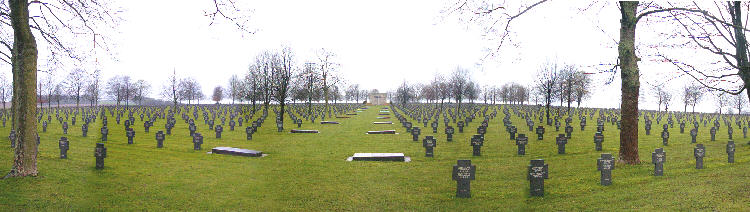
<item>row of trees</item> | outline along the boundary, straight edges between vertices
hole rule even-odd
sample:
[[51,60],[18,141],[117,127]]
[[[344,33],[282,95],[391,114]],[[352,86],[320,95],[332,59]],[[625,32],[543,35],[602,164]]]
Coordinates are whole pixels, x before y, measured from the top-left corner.
[[555,62],[547,62],[541,66],[537,73],[535,82],[533,88],[536,102],[542,102],[546,107],[546,117],[550,118],[550,108],[553,102],[559,100],[561,108],[567,102],[567,110],[569,113],[572,102],[576,102],[578,107],[585,100],[590,98],[592,86],[592,80],[589,75],[573,65],[561,65]]

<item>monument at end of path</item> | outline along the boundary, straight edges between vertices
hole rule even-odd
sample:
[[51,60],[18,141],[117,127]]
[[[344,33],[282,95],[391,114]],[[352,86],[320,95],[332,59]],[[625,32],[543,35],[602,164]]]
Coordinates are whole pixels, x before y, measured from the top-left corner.
[[380,93],[376,91],[378,90],[374,90],[374,92],[370,92],[368,96],[368,105],[387,105],[387,93]]

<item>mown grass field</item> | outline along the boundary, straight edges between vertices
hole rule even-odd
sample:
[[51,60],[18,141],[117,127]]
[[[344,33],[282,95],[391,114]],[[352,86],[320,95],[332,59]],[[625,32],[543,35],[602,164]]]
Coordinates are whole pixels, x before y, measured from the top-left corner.
[[[294,210],[305,211],[458,211],[525,210],[702,210],[749,211],[750,205],[750,148],[735,125],[736,162],[728,164],[725,146],[728,139],[725,125],[717,134],[717,141],[709,141],[709,127],[700,126],[698,142],[706,145],[705,169],[696,170],[688,126],[684,134],[680,134],[677,123],[671,130],[670,146],[666,146],[665,177],[652,177],[651,151],[662,146],[659,134],[662,127],[655,122],[651,135],[647,136],[640,125],[640,165],[617,165],[613,173],[613,186],[601,186],[595,160],[603,153],[618,154],[619,134],[615,125],[605,124],[604,152],[594,151],[595,119],[590,119],[585,131],[581,132],[576,118],[573,125],[575,129],[565,155],[558,155],[554,138],[559,133],[547,125],[544,141],[538,141],[517,115],[512,120],[520,132],[530,137],[525,156],[517,156],[515,146],[501,124],[502,112],[490,122],[481,157],[473,157],[469,139],[482,119],[474,120],[463,133],[454,135],[454,142],[446,142],[441,120],[434,158],[425,158],[421,138],[433,134],[431,129],[423,129],[419,142],[414,142],[392,115],[393,125],[374,125],[380,107],[373,106],[350,119],[336,119],[341,125],[325,125],[304,123],[301,129],[318,129],[321,134],[290,134],[288,129],[297,129],[288,123],[284,132],[276,132],[272,114],[250,141],[246,141],[243,127],[230,131],[227,125],[221,139],[216,139],[202,120],[197,120],[198,131],[204,135],[203,151],[194,151],[186,124],[178,118],[176,127],[160,149],[156,149],[155,132],[164,129],[165,120],[159,119],[149,133],[143,133],[143,124],[137,116],[135,125],[136,135],[135,144],[128,145],[123,126],[110,117],[108,152],[103,171],[94,169],[94,148],[99,139],[100,120],[90,125],[89,137],[81,137],[80,122],[71,126],[67,137],[71,141],[67,159],[59,159],[58,140],[62,135],[61,125],[53,120],[45,134],[40,132],[39,177],[0,180],[0,211],[26,210],[30,211],[91,210],[212,211],[221,210],[268,211]],[[477,167],[476,180],[472,181],[472,199],[455,198],[456,182],[451,179],[451,170],[457,159],[470,159]],[[526,169],[530,159],[543,158],[549,166],[549,179],[545,181],[545,197],[529,197]],[[412,162],[347,162],[346,158],[357,152],[402,152],[411,158]],[[227,146],[264,151],[268,156],[259,158],[206,154],[215,146]],[[10,124],[1,129],[0,170],[10,170],[13,153],[7,137]],[[398,135],[366,135],[365,131],[397,129]]]

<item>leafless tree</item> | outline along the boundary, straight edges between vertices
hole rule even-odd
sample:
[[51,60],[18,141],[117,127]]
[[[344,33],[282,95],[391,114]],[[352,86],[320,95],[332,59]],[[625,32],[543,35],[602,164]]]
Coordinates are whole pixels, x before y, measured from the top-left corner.
[[163,97],[169,100],[172,100],[173,104],[174,109],[175,108],[177,107],[177,103],[180,98],[179,91],[181,90],[179,86],[180,81],[177,77],[175,68],[174,70],[173,68],[173,73],[168,78],[167,82],[163,86],[161,92],[162,97]]
[[653,92],[653,96],[656,100],[658,106],[657,111],[660,111],[662,105],[665,105],[665,112],[668,108],[668,105],[672,98],[671,92],[662,85],[656,85],[658,86],[654,86],[652,92]]
[[733,96],[732,103],[735,108],[737,108],[738,114],[742,114],[742,109],[746,106],[748,101],[747,96],[748,95],[744,95],[741,93],[737,95],[735,95]]
[[187,77],[189,78],[185,78],[181,79],[177,87],[181,89],[178,92],[181,100],[184,101],[188,101],[188,104],[191,104],[192,100],[197,100],[201,99],[199,95],[200,92],[201,94],[201,87],[197,80],[191,77]]
[[133,100],[138,102],[139,105],[142,105],[142,101],[146,98],[147,98],[150,92],[151,88],[151,84],[147,81],[140,79],[142,80],[137,80],[133,85]]
[[53,96],[57,105],[56,105],[58,109],[60,107],[60,103],[64,97],[65,95],[65,87],[63,83],[58,83],[54,85]]
[[319,99],[321,95],[319,91],[322,90],[322,81],[319,80],[321,77],[320,73],[318,68],[317,70],[316,64],[311,62],[306,62],[303,69],[299,74],[298,79],[301,86],[300,95],[305,97],[303,98],[307,100],[308,114],[312,114],[312,101]]
[[318,61],[317,65],[320,67],[319,72],[320,79],[323,92],[325,107],[326,112],[330,110],[328,103],[329,97],[329,92],[332,87],[338,83],[337,68],[338,64],[335,62],[336,54],[333,52],[322,47],[317,53]]
[[541,98],[546,107],[546,115],[547,123],[550,124],[550,109],[552,102],[556,99],[557,88],[556,84],[558,80],[559,67],[558,67],[557,63],[547,62],[541,66],[536,75],[536,81],[534,85],[534,90]]
[[212,99],[216,104],[220,104],[219,103],[223,98],[224,97],[223,92],[224,89],[220,86],[216,86],[213,90]]
[[581,103],[586,99],[590,98],[591,94],[590,90],[592,85],[590,76],[582,71],[578,69],[574,74],[573,95],[577,103],[577,107],[581,108],[580,107]]
[[98,69],[92,72],[91,75],[91,79],[87,85],[85,85],[84,91],[86,99],[90,102],[90,105],[94,106],[98,105],[99,99],[100,97],[101,71]]
[[76,108],[80,107],[80,98],[85,85],[87,82],[87,74],[84,70],[79,68],[74,68],[68,75],[66,79],[65,84],[69,94],[75,98],[76,102]]
[[234,104],[236,99],[241,99],[242,97],[241,93],[242,82],[236,74],[230,77],[229,82],[228,89],[228,93],[232,100],[232,104]]
[[106,92],[109,97],[116,101],[116,105],[119,106],[121,102],[121,101],[125,100],[125,92],[124,77],[119,75],[113,77],[108,80],[107,84],[107,88]]
[[296,74],[295,59],[295,55],[293,51],[290,47],[282,47],[279,51],[271,76],[272,82],[273,95],[275,100],[279,103],[280,114],[279,115],[283,123],[283,117],[284,117],[286,101],[289,94],[290,86],[292,79]]
[[243,85],[243,99],[250,101],[252,105],[252,111],[256,111],[256,102],[259,100],[261,91],[261,83],[262,77],[261,79],[260,67],[255,64],[249,65],[248,71],[245,76]]
[[729,96],[730,94],[723,92],[713,92],[714,94],[715,99],[718,113],[721,115],[724,107],[728,106],[730,104],[730,100]]
[[450,85],[450,92],[457,103],[456,111],[459,113],[456,115],[460,116],[460,111],[462,101],[465,97],[466,91],[469,86],[469,82],[471,82],[470,76],[468,70],[461,67],[456,67],[452,73],[449,81]]
[[3,108],[3,112],[6,112],[6,103],[8,99],[12,96],[12,82],[9,81],[4,71],[0,74],[0,102],[2,102]]

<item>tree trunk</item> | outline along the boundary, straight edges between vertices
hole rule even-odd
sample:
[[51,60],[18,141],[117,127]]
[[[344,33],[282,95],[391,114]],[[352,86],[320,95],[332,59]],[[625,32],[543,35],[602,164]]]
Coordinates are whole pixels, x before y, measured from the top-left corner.
[[35,176],[38,174],[37,167],[37,160],[38,147],[36,141],[36,124],[35,120],[36,106],[36,98],[37,48],[34,36],[29,25],[29,13],[27,0],[9,0],[11,24],[14,32],[14,42],[12,52],[12,66],[14,95],[12,108],[14,115],[13,121],[17,136],[15,153],[13,165],[6,177],[12,177]]
[[621,17],[620,40],[618,48],[622,82],[621,85],[622,98],[621,107],[621,122],[620,141],[619,160],[627,164],[636,164],[640,163],[638,151],[638,110],[639,86],[639,78],[638,59],[635,50],[636,17],[636,13],[638,2],[620,2],[621,6]]

